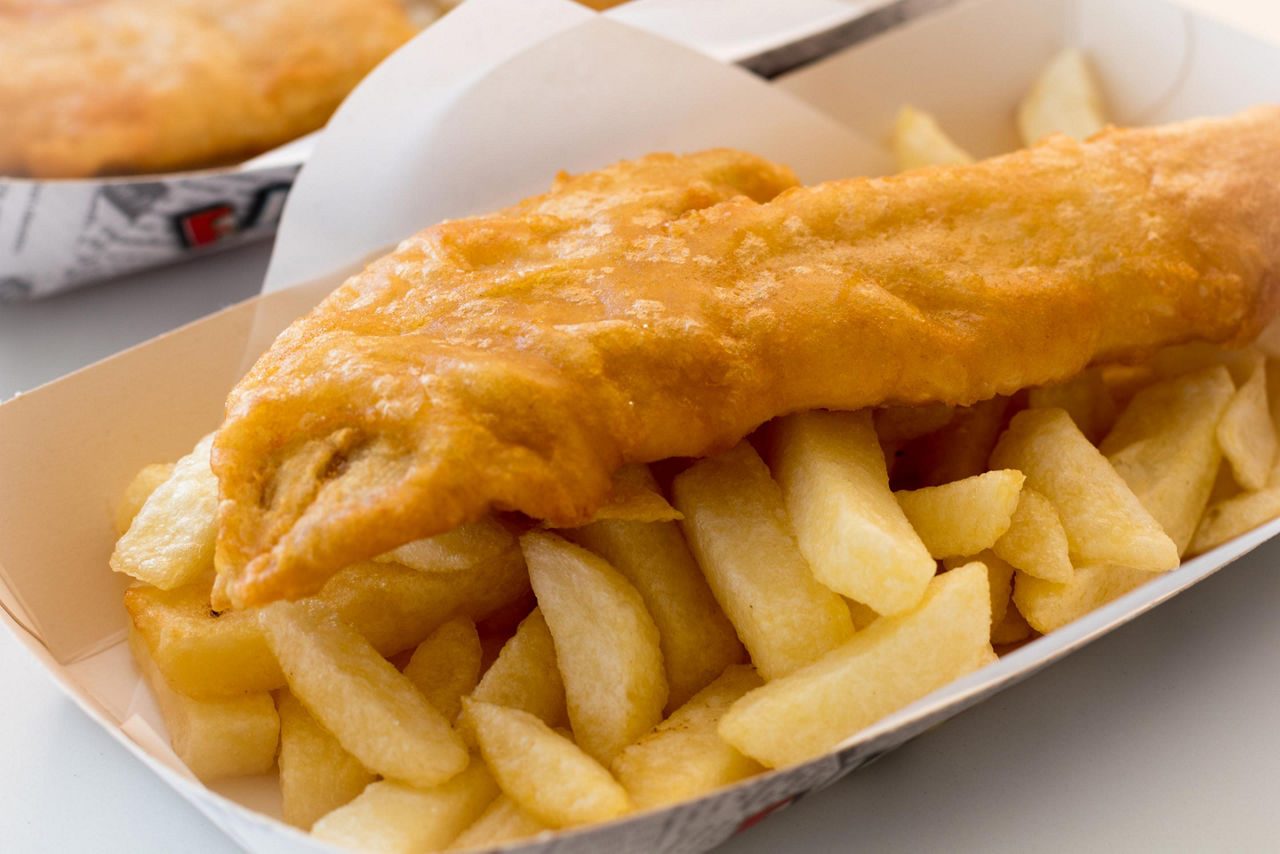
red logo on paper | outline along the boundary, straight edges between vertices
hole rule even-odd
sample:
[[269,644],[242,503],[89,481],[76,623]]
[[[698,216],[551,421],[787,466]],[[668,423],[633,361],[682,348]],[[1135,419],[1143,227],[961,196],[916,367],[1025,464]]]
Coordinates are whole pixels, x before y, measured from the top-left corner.
[[239,229],[233,206],[223,203],[188,212],[177,217],[176,224],[183,243],[189,247],[199,247],[215,243],[235,233]]
[[735,833],[741,833],[754,826],[775,813],[793,804],[801,796],[798,795],[786,798],[773,804],[746,818],[736,829]]

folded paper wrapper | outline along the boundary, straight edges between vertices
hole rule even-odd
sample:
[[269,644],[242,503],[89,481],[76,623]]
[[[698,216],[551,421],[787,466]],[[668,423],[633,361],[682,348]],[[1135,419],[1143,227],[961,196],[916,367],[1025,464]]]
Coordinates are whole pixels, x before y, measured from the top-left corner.
[[[883,144],[897,107],[907,101],[934,112],[962,144],[981,155],[1013,148],[1012,107],[1049,56],[1068,43],[1084,47],[1095,63],[1117,123],[1149,124],[1202,114],[1226,114],[1256,102],[1280,101],[1280,50],[1156,0],[1101,2],[983,0],[944,10],[769,85],[744,72],[561,0],[472,0],[381,66],[337,113],[289,197],[264,296],[216,314],[0,405],[0,617],[76,703],[240,844],[252,851],[328,850],[267,816],[279,814],[274,779],[232,780],[207,788],[195,781],[171,752],[162,722],[128,657],[121,595],[126,583],[106,568],[114,540],[111,509],[132,475],[146,463],[178,458],[219,421],[226,392],[284,326],[366,259],[425,224],[494,208],[545,189],[557,170],[581,171],[654,150],[688,151],[715,145],[742,147],[791,164],[806,182],[891,169]],[[555,850],[705,851],[780,802],[823,785],[1140,614],[1280,532],[1278,521],[1233,541],[875,724],[826,758],[752,779],[691,803],[558,837]]]

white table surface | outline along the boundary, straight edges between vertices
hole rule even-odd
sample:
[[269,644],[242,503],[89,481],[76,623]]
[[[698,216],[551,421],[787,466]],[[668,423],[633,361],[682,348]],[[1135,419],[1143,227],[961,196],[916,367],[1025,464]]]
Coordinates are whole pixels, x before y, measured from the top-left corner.
[[[1264,547],[1142,618],[765,822],[719,849],[734,854],[855,851],[1278,851],[1280,842],[1280,543]],[[83,715],[6,632],[0,634],[0,852],[234,852],[235,845]],[[0,400],[256,293],[269,251],[261,244],[26,305],[0,305]],[[1233,21],[1280,38],[1279,5],[1268,0],[1191,0]]]

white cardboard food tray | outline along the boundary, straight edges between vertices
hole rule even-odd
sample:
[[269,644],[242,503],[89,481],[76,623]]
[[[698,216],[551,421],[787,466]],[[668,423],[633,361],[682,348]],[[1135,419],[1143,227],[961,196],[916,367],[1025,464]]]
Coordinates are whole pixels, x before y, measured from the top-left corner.
[[[1155,0],[1116,2],[981,0],[934,16],[801,72],[781,85],[851,126],[849,130],[752,77],[556,0],[474,0],[435,37],[445,42],[501,13],[512,25],[471,58],[486,68],[459,77],[458,85],[406,100],[410,86],[422,91],[433,56],[445,49],[424,36],[420,56],[408,50],[376,73],[382,76],[342,109],[291,199],[272,273],[275,285],[309,282],[223,311],[0,406],[0,618],[87,714],[250,851],[326,850],[267,816],[277,808],[271,781],[232,781],[208,790],[194,781],[169,750],[159,721],[123,647],[122,581],[105,568],[113,540],[110,509],[131,475],[146,462],[175,458],[218,421],[225,392],[278,331],[342,278],[334,273],[426,223],[498,205],[544,187],[558,168],[584,169],[654,149],[738,144],[793,163],[807,180],[887,167],[876,146],[892,109],[903,99],[936,109],[964,143],[985,154],[1004,147],[1012,105],[1044,60],[1065,43],[1081,44],[1096,59],[1119,121],[1157,121],[1280,99],[1280,51]],[[855,735],[839,752],[800,767],[762,776],[690,804],[563,836],[529,850],[699,851],[709,848],[776,805],[819,787],[1162,602],[1280,531],[1274,522],[1200,558]],[[375,110],[384,97],[396,106],[391,112]]]
[[303,161],[295,147],[293,156],[277,156],[266,166],[251,162],[228,168],[144,176],[73,180],[41,180],[0,177],[0,302],[42,297],[78,286],[269,237],[275,232],[285,196]]

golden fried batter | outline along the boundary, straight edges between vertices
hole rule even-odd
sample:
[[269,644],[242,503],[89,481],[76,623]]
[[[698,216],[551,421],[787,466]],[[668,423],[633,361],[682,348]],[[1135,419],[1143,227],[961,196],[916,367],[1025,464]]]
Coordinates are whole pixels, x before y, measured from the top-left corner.
[[345,95],[379,61],[414,34],[402,7],[394,0],[8,0],[0,4],[0,172],[40,177],[84,177],[98,174],[166,171],[239,160],[321,127]]
[[218,563],[231,599],[241,605],[307,593],[345,564],[502,508],[565,524],[584,518],[607,493],[610,473],[620,464],[715,453],[777,414],[812,408],[853,409],[886,403],[972,402],[1069,377],[1091,362],[1135,358],[1164,345],[1195,339],[1237,343],[1251,337],[1276,307],[1280,227],[1280,108],[1267,106],[1223,120],[1200,120],[1148,130],[1107,131],[1084,145],[1058,135],[1031,149],[971,165],[927,168],[888,178],[844,180],[769,196],[779,183],[755,179],[758,192],[706,207],[734,183],[722,180],[687,203],[653,205],[631,198],[609,209],[610,184],[629,189],[654,161],[674,178],[682,167],[729,154],[642,161],[561,183],[552,193],[495,215],[441,224],[421,232],[353,278],[285,333],[232,394],[212,459],[222,486]]

